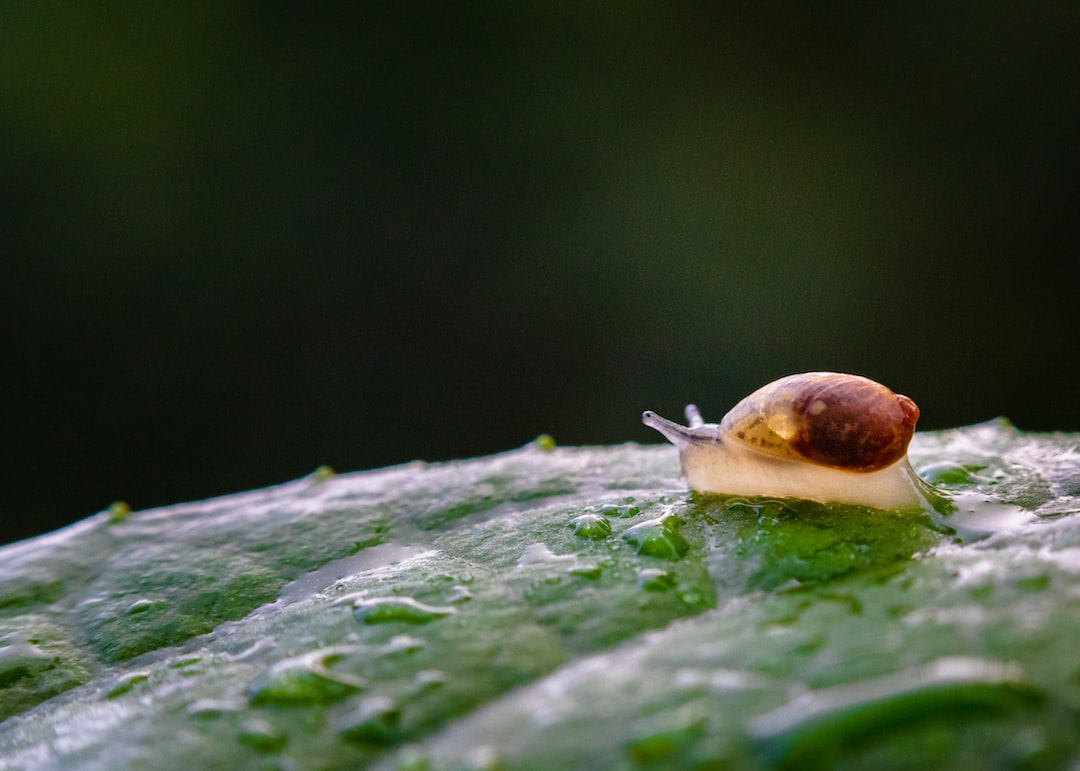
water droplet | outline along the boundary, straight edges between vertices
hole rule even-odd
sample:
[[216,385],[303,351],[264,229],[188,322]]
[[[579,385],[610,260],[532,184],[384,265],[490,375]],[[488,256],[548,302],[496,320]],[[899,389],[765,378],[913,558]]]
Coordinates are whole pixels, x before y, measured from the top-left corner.
[[358,653],[358,648],[323,648],[322,649],[278,662],[254,681],[248,689],[249,699],[253,705],[268,704],[307,704],[337,701],[353,694],[367,686],[366,682],[360,677],[346,673],[332,671],[330,665],[347,655]]
[[147,681],[149,677],[149,670],[136,670],[123,675],[118,683],[106,693],[106,698],[113,699],[123,695],[129,692],[138,684]]
[[51,656],[28,641],[15,641],[5,646],[0,648],[0,681],[17,679],[23,674],[32,674],[50,667],[53,660]]
[[979,467],[968,467],[952,461],[943,461],[918,468],[918,475],[931,484],[937,486],[964,485],[972,484],[975,480],[971,472],[979,470]]
[[228,658],[235,661],[253,660],[276,647],[276,641],[274,637],[266,637],[260,639],[246,648],[234,654],[229,655]]
[[681,559],[689,550],[689,543],[678,533],[677,528],[681,522],[675,517],[671,516],[644,521],[624,531],[621,536],[623,540],[636,548],[638,554],[674,561]]
[[217,699],[201,699],[192,703],[187,707],[186,711],[189,716],[199,719],[215,719],[226,713],[233,713],[242,711],[246,705],[241,702]]
[[571,555],[555,555],[544,543],[533,543],[526,547],[523,553],[516,564],[518,568],[527,567],[533,565],[572,562],[575,558]]
[[578,537],[594,540],[601,540],[610,536],[612,531],[610,521],[604,516],[597,514],[583,514],[571,520],[570,526]]
[[653,592],[665,592],[675,588],[677,585],[677,579],[676,575],[667,571],[656,568],[646,568],[638,571],[637,578],[639,586],[646,591]]
[[963,541],[976,541],[995,533],[1014,532],[1035,521],[1038,517],[1029,511],[1018,506],[995,501],[975,493],[959,493],[950,498],[956,507],[940,524],[953,528]]
[[288,742],[287,734],[267,721],[260,718],[254,718],[246,720],[238,736],[239,742],[259,752],[270,754],[280,752]]
[[423,639],[403,634],[394,636],[388,643],[379,649],[380,655],[388,655],[405,654],[410,655],[419,651],[425,647],[426,643]]
[[435,606],[426,604],[409,597],[383,597],[357,600],[354,604],[353,614],[357,621],[366,625],[397,622],[415,624],[425,624],[456,613],[456,608],[448,606]]
[[125,614],[139,614],[151,609],[154,605],[153,601],[146,599],[138,599],[125,609]]
[[339,736],[350,742],[360,744],[388,745],[394,743],[400,732],[400,709],[394,700],[383,696],[373,696],[362,701],[354,711],[346,715],[338,724],[337,729]]
[[332,607],[347,605],[355,607],[358,602],[366,597],[368,593],[365,589],[357,592],[352,592],[335,598],[329,605]]
[[440,670],[422,670],[415,675],[412,685],[412,693],[417,696],[425,694],[438,689],[445,685],[448,680],[447,674]]
[[450,593],[447,597],[447,602],[454,603],[459,603],[471,601],[474,596],[466,587],[459,585],[453,587]]
[[169,663],[170,668],[180,670],[181,675],[187,677],[192,677],[197,676],[205,670],[201,665],[205,662],[199,655],[187,655],[179,658]]

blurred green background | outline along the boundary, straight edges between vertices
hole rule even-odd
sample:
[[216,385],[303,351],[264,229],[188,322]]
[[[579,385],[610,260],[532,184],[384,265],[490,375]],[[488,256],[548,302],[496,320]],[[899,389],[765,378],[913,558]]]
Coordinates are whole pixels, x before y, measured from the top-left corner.
[[0,542],[48,530],[124,499],[138,509],[286,481],[326,463],[340,470],[477,455],[516,447],[547,431],[563,444],[660,441],[638,421],[645,407],[676,418],[689,400],[715,420],[741,396],[779,375],[812,368],[862,372],[916,398],[928,430],[1006,415],[1025,430],[1080,430],[1075,370],[1080,312],[1076,275],[1079,4],[893,3],[607,3],[225,4],[197,2],[5,3],[0,9],[0,244],[3,255],[3,441]]

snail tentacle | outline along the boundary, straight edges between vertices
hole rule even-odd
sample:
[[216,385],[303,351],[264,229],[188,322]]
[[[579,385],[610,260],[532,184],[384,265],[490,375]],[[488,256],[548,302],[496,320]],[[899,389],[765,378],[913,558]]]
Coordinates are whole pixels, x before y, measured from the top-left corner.
[[653,411],[647,410],[642,415],[642,423],[658,431],[669,441],[681,450],[695,444],[719,442],[719,426],[715,424],[709,424],[701,423],[697,425],[683,426],[659,415]]

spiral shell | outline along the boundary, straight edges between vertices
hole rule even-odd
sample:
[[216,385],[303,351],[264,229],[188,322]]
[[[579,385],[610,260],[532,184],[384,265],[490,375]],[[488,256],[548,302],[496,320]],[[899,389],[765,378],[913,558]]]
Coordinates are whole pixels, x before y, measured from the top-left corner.
[[733,407],[720,422],[721,432],[759,451],[775,456],[808,461],[812,463],[853,472],[869,472],[885,468],[905,457],[919,414],[918,406],[909,398],[865,377],[833,372],[810,372],[783,377],[753,392]]

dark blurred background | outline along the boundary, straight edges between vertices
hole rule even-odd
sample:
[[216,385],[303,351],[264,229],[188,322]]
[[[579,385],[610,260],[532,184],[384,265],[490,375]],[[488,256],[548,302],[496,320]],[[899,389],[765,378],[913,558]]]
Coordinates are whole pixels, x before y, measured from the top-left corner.
[[3,318],[1,542],[52,529],[124,499],[137,509],[284,482],[326,463],[343,472],[419,459],[442,460],[508,450],[549,431],[561,445],[661,440],[638,422],[645,407],[676,418],[689,400],[715,420],[741,396],[779,375],[810,368],[861,372],[917,399],[925,430],[1008,416],[1023,430],[1080,430],[1075,373],[1080,312],[1076,274],[1080,4],[894,3],[627,3],[225,4],[186,3],[5,3],[0,9],[0,236]]

